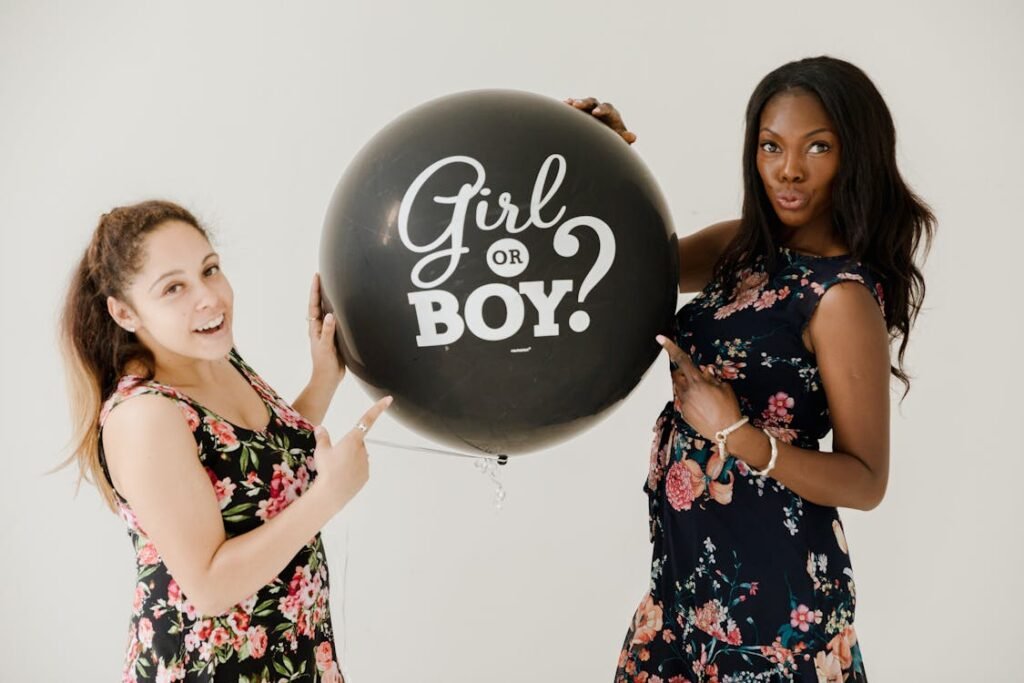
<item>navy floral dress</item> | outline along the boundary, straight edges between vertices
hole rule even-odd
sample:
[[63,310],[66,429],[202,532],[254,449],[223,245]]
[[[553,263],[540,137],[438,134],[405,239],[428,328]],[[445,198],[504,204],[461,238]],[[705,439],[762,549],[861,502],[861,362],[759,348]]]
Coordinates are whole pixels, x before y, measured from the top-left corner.
[[[277,577],[251,596],[220,615],[200,615],[165,566],[159,552],[137,520],[126,500],[116,492],[119,510],[135,552],[137,575],[122,682],[257,683],[288,681],[344,683],[335,655],[330,610],[328,570],[320,534],[311,539]],[[196,439],[198,460],[204,466],[217,497],[227,538],[251,531],[278,514],[306,490],[315,477],[313,426],[272,390],[232,348],[228,359],[258,393],[267,407],[269,422],[263,431],[250,430],[229,422],[172,387],[132,375],[123,376],[101,410],[100,427],[117,405],[139,394],[159,394],[175,402]],[[110,479],[101,450],[101,464]]]
[[[769,476],[755,476],[739,458],[719,458],[716,444],[701,437],[669,402],[657,420],[647,483],[653,551],[650,590],[637,609],[619,658],[615,683],[717,683],[805,681],[867,681],[854,626],[855,590],[847,544],[837,510],[808,502]],[[803,346],[801,335],[825,291],[838,283],[857,282],[868,288],[884,312],[882,287],[867,267],[844,256],[818,258],[780,247],[777,270],[769,274],[762,257],[724,283],[714,280],[676,313],[676,342],[701,367],[707,367],[734,388],[743,416],[781,441],[814,451],[832,426],[815,356]]]

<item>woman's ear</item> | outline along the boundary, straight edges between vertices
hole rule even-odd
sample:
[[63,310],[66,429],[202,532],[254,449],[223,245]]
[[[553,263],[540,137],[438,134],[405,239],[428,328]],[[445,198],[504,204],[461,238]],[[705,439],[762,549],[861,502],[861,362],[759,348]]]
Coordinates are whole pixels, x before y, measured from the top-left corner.
[[131,307],[112,296],[108,296],[106,302],[108,312],[117,324],[129,332],[135,332],[137,324],[137,317]]

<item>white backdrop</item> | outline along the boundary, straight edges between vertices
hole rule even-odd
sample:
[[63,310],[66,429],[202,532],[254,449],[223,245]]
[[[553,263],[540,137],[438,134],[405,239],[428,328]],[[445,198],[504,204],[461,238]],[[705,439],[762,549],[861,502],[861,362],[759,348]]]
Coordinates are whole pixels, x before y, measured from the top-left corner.
[[[122,522],[105,510],[91,487],[72,497],[73,472],[41,474],[63,456],[70,429],[54,330],[67,279],[101,213],[118,204],[159,196],[184,203],[212,227],[236,296],[236,343],[247,360],[285,396],[293,399],[309,375],[304,306],[328,199],[349,158],[385,123],[421,101],[466,88],[511,87],[558,97],[595,95],[616,103],[640,138],[636,147],[665,190],[680,235],[739,213],[743,107],[759,77],[788,60],[827,52],[865,68],[884,94],[897,122],[902,172],[940,217],[939,240],[925,268],[929,295],[907,357],[914,390],[893,415],[891,486],[883,504],[871,513],[844,512],[858,583],[858,630],[872,681],[1019,680],[1020,537],[1021,398],[1020,217],[1010,206],[1022,189],[1022,5],[1014,2],[680,2],[620,4],[555,0],[223,3],[51,2],[0,1],[0,417],[4,476],[0,507],[0,681],[114,681],[120,672],[133,588],[132,554]],[[563,446],[515,461],[500,473],[509,498],[500,512],[492,504],[494,488],[467,462],[377,448],[367,489],[323,531],[333,576],[333,612],[344,669],[351,682],[609,681],[633,609],[646,588],[649,553],[643,492],[650,428],[670,389],[663,357],[622,407],[597,427]],[[351,377],[343,385],[324,424],[338,434],[348,428],[369,401]],[[415,441],[392,420],[381,421],[376,437]]]

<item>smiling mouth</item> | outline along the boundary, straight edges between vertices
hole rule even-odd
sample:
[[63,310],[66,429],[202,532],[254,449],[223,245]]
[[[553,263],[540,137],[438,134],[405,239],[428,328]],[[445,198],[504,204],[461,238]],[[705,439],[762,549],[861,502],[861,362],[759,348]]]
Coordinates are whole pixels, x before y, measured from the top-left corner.
[[226,316],[222,313],[219,317],[209,322],[216,322],[217,324],[212,327],[208,327],[209,323],[203,328],[193,330],[194,333],[206,335],[214,334],[220,331],[224,328],[226,320]]

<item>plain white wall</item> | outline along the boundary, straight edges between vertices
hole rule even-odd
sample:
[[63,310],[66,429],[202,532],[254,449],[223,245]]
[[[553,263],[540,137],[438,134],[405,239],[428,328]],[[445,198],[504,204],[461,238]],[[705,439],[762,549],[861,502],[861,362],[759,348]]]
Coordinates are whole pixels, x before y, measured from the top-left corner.
[[[897,122],[902,172],[940,217],[939,239],[927,266],[928,300],[906,356],[914,390],[893,415],[891,485],[885,502],[872,513],[844,512],[858,581],[858,630],[872,681],[1009,680],[1016,677],[1021,550],[1021,402],[1020,224],[1022,91],[1024,9],[1016,2],[599,3],[574,1],[213,3],[50,2],[4,0],[0,5],[0,426],[3,450],[0,504],[0,681],[114,681],[121,667],[133,585],[132,555],[122,522],[105,511],[91,487],[72,498],[73,471],[42,475],[61,457],[70,429],[54,328],[68,275],[103,210],[156,195],[183,202],[212,227],[236,296],[236,343],[247,358],[285,397],[295,397],[310,372],[303,308],[328,198],[349,159],[374,132],[401,112],[432,97],[474,87],[513,87],[558,97],[595,95],[616,103],[640,138],[636,147],[664,187],[680,235],[739,212],[740,144],[745,101],[761,76],[787,60],[826,52],[864,67],[884,94]],[[350,681],[609,681],[633,609],[646,588],[649,554],[643,485],[651,425],[669,390],[666,363],[661,358],[632,396],[602,424],[562,447],[515,461],[500,473],[509,496],[503,510],[493,508],[493,487],[469,462],[377,448],[368,487],[324,532],[332,572],[337,640]],[[354,380],[345,381],[324,424],[340,433],[369,402]],[[377,437],[416,441],[393,421],[382,421]]]

